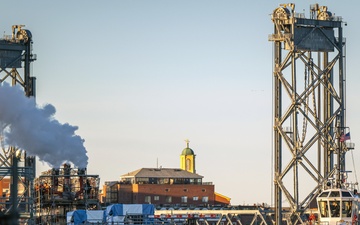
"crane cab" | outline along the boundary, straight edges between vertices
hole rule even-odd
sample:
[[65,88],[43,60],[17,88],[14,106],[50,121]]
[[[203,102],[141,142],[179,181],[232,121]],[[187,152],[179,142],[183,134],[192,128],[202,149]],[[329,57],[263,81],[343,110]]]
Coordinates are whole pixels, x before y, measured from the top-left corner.
[[357,219],[358,221],[358,200],[357,196],[355,197],[351,191],[346,189],[337,188],[328,189],[323,191],[317,198],[317,202],[320,221],[320,224],[327,225],[351,224],[350,225],[358,224]]

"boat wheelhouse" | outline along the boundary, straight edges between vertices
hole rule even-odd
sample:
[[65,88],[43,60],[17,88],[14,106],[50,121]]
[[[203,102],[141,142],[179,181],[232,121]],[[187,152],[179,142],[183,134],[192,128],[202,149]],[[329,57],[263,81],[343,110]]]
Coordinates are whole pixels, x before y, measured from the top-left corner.
[[323,191],[317,198],[318,209],[320,218],[320,224],[334,225],[345,224],[357,224],[358,212],[358,199],[356,195],[355,197],[350,190],[339,188],[332,188]]

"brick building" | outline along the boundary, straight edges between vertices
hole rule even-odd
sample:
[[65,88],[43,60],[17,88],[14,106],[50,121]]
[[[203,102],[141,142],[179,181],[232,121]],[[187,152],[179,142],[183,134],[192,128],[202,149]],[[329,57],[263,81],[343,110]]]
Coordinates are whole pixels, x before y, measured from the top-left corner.
[[103,190],[103,202],[106,204],[120,203],[127,204],[143,204],[150,203],[159,206],[170,206],[174,205],[184,207],[205,207],[215,205],[230,205],[230,198],[215,192],[215,185],[210,182],[203,182],[203,176],[196,174],[195,165],[195,156],[194,152],[189,146],[189,141],[187,141],[187,146],[182,152],[180,156],[180,168],[142,168],[132,172],[125,174],[120,177],[120,181],[105,182]]

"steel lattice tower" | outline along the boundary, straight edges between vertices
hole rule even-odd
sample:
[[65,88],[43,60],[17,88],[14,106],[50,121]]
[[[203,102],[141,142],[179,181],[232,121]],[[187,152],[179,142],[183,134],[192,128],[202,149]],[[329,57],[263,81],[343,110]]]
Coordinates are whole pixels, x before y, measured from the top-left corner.
[[[3,135],[1,135],[1,143],[2,151],[0,154],[0,181],[10,177],[10,197],[9,201],[6,200],[7,196],[0,196],[4,205],[6,210],[4,214],[14,218],[15,223],[26,220],[28,224],[34,224],[34,196],[33,181],[35,177],[35,157],[30,157],[26,156],[26,152],[20,151],[16,147],[8,146],[4,142]],[[23,87],[24,93],[27,97],[31,96],[35,97],[35,77],[31,77],[31,71],[30,66],[33,61],[36,60],[36,56],[32,54],[32,36],[30,30],[22,29],[23,25],[14,25],[12,28],[12,35],[0,39],[0,83],[7,81],[14,86],[19,85]]]
[[274,42],[273,57],[273,115],[274,173],[275,224],[281,225],[283,202],[287,202],[291,209],[286,219],[288,223],[293,224],[303,223],[302,215],[329,179],[333,178],[337,186],[342,185],[343,173],[338,171],[345,171],[345,152],[351,148],[351,142],[347,146],[339,137],[349,129],[345,127],[345,77],[344,68],[345,58],[344,54],[345,44],[342,32],[342,18],[333,16],[324,6],[312,5],[310,9],[310,19],[305,18],[304,14],[295,13],[295,4],[283,4],[273,11],[272,18],[274,26],[274,33],[269,36],[269,40]]

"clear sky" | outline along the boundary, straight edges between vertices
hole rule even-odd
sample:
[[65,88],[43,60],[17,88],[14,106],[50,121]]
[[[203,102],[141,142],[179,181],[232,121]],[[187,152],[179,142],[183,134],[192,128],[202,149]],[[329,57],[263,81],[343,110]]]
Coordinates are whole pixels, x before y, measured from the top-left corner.
[[[268,42],[268,35],[274,31],[270,15],[283,2],[264,0],[252,1],[230,0],[130,0],[108,1],[81,0],[75,1],[15,1],[1,2],[0,29],[5,34],[11,34],[11,25],[23,24],[32,32],[34,43],[33,53],[37,54],[37,60],[33,64],[33,75],[37,77],[37,101],[39,105],[50,103],[56,107],[55,119],[79,127],[76,133],[84,139],[89,159],[88,174],[100,174],[101,182],[118,180],[120,175],[144,167],[161,167],[180,168],[180,153],[186,146],[185,139],[189,139],[191,148],[195,151],[197,173],[204,176],[204,181],[213,181],[217,192],[230,197],[233,204],[271,203],[272,172],[272,42]],[[349,24],[343,31],[347,39],[347,123],[351,128],[352,142],[358,142],[360,130],[358,116],[360,112],[358,102],[360,78],[358,74],[360,29],[358,17],[359,3],[355,1],[328,1],[316,2],[327,6],[330,10]],[[310,1],[297,0],[295,10],[309,15]],[[44,164],[38,163],[38,172],[48,169]],[[355,150],[355,161],[360,154]]]

